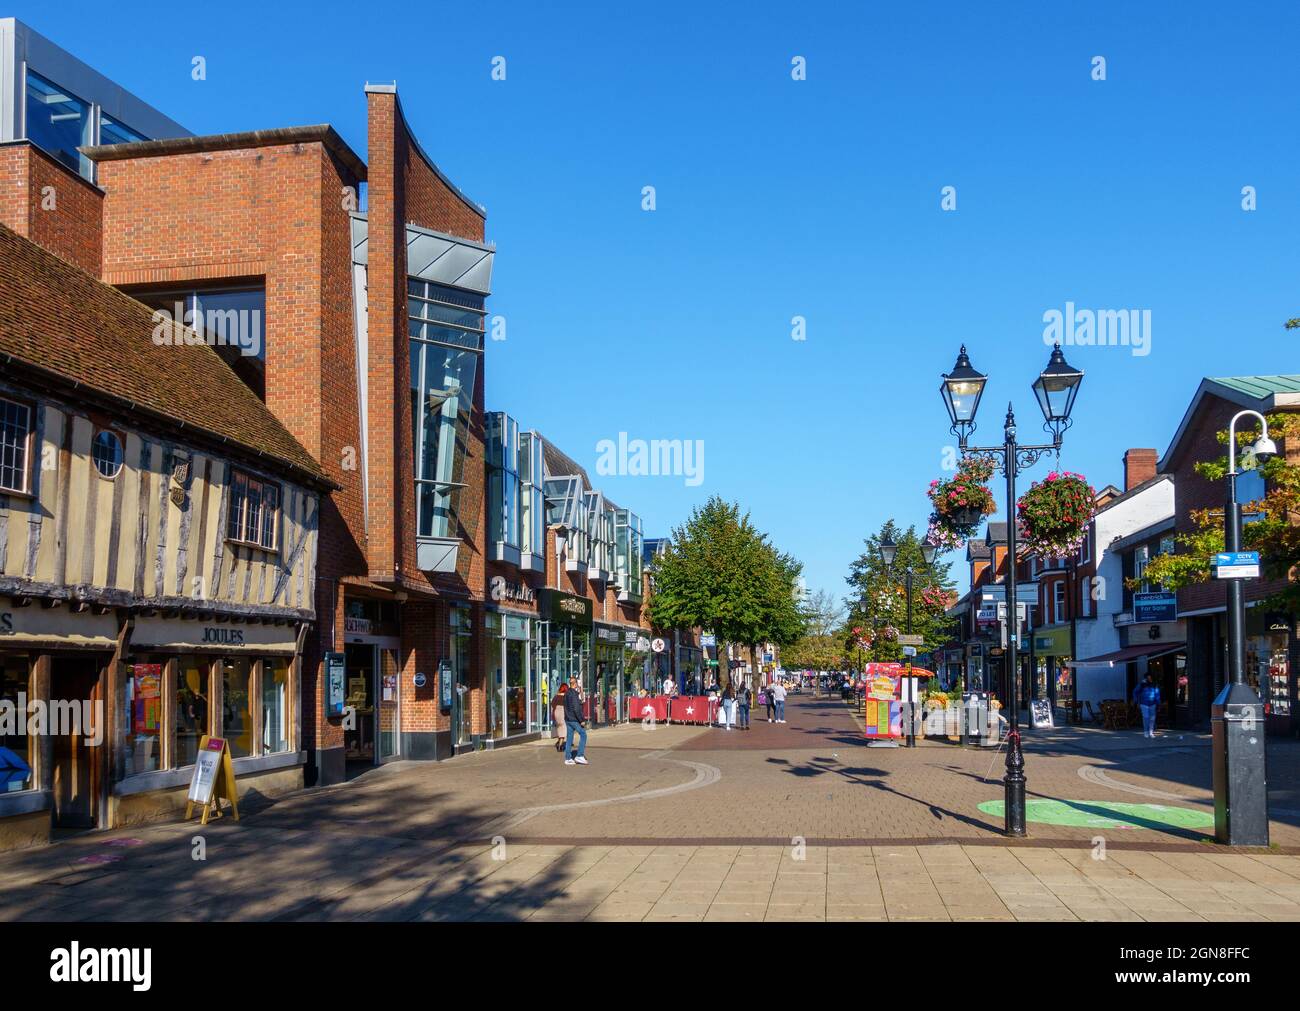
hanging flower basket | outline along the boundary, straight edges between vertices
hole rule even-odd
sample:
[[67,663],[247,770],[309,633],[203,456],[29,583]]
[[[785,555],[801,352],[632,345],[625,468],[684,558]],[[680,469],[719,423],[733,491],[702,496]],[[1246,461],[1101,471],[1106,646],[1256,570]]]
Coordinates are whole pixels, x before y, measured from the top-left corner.
[[1076,553],[1081,546],[1087,525],[1093,515],[1096,493],[1083,476],[1077,473],[1053,471],[1042,481],[1034,484],[1017,502],[1017,517],[1020,538],[1026,552],[1042,557],[1067,556]]
[[996,508],[993,495],[986,483],[992,476],[993,466],[990,462],[974,458],[967,458],[962,461],[953,477],[945,481],[932,481],[927,494],[934,506],[929,526],[935,532],[934,541],[945,546],[953,540],[959,542],[973,533],[984,516],[992,513]]

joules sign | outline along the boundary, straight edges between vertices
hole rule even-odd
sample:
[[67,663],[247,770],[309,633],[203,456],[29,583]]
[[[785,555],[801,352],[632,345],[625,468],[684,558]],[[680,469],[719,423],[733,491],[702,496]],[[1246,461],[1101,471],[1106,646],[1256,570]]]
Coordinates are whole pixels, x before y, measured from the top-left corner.
[[244,630],[240,628],[225,628],[209,626],[204,626],[201,640],[203,644],[238,645],[245,645]]

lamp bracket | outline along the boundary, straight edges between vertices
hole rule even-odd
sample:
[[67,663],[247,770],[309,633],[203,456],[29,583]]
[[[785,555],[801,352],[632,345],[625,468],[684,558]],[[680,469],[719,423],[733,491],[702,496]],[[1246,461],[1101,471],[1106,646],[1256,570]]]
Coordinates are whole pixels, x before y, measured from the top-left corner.
[[[1014,446],[1015,461],[1014,466],[1017,474],[1036,464],[1042,457],[1050,453],[1059,452],[1060,440],[1048,445]],[[968,458],[974,458],[990,463],[1000,472],[1005,474],[1007,469],[1008,446],[1001,447],[963,447],[962,456]]]

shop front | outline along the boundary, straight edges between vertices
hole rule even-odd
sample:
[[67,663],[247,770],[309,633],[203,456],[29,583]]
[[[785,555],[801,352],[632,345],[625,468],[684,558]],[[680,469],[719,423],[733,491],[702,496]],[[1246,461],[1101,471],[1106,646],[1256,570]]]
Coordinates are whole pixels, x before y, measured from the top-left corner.
[[651,637],[645,629],[629,629],[624,630],[623,653],[623,669],[627,697],[634,698],[651,691],[653,687],[652,672],[653,655]]
[[677,668],[676,680],[682,693],[694,694],[688,690],[692,684],[698,690],[703,685],[703,651],[699,648],[683,645],[678,647]]
[[1300,727],[1294,717],[1297,694],[1297,678],[1289,657],[1296,621],[1284,612],[1266,611],[1262,606],[1247,609],[1244,629],[1245,645],[1245,677],[1265,703],[1266,731],[1271,734],[1291,734]]
[[1054,706],[1068,707],[1076,698],[1076,686],[1074,669],[1071,665],[1070,627],[1066,625],[1035,629],[1032,634],[1033,640],[1033,669],[1031,673],[1031,698],[1040,700],[1047,699]]
[[[587,699],[585,706],[590,723],[596,723],[590,712],[594,686],[592,657],[593,641],[593,605],[590,599],[552,589],[537,590],[540,617],[535,638],[535,657],[540,675],[545,677],[544,697],[549,701],[554,698],[560,684],[567,683],[572,676],[577,678]],[[542,714],[546,730],[551,726],[551,714],[547,711]]]
[[531,616],[527,614],[490,610],[485,612],[487,663],[486,701],[487,705],[487,736],[493,741],[522,738],[539,732],[537,689],[531,658]]
[[355,767],[381,764],[402,756],[400,668],[401,634],[398,605],[395,601],[349,596],[345,601],[344,654],[347,716],[344,721],[345,762]]
[[603,721],[614,723],[621,722],[627,718],[624,661],[626,632],[623,627],[597,623],[594,626],[594,653],[595,711],[599,713]]

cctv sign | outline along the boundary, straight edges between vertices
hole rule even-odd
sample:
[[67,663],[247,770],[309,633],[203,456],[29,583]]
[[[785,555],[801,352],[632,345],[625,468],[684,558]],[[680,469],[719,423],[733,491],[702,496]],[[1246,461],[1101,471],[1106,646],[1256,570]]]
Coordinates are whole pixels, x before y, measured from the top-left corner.
[[1260,578],[1260,553],[1252,552],[1223,552],[1216,554],[1211,563],[1215,579],[1233,579]]

